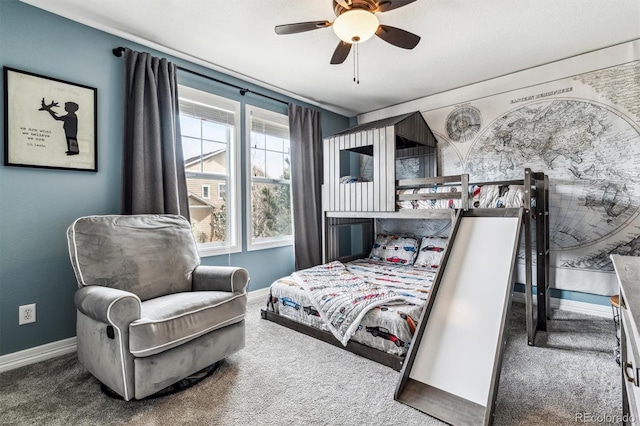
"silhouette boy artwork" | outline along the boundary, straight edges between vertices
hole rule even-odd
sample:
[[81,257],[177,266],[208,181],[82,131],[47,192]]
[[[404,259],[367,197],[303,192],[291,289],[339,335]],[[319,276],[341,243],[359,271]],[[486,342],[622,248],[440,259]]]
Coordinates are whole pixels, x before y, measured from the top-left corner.
[[65,132],[67,144],[67,148],[66,155],[79,155],[79,149],[77,137],[78,125],[78,119],[75,113],[79,108],[78,104],[71,102],[66,102],[64,108],[68,115],[60,116],[51,108],[58,107],[58,103],[52,100],[52,101],[49,105],[45,104],[45,101],[43,97],[39,111],[46,111],[56,120],[63,121],[63,128]]

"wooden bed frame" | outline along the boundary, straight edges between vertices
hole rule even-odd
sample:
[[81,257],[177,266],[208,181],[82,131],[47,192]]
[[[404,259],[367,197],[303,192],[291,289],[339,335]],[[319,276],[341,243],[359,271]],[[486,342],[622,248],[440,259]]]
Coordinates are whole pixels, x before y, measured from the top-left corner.
[[397,371],[401,371],[405,357],[388,353],[359,343],[351,340],[344,346],[329,332],[300,323],[267,309],[261,309],[261,318],[268,320],[315,338],[371,360],[392,368]]
[[[528,345],[535,345],[536,331],[546,331],[546,322],[549,317],[549,270],[549,215],[548,178],[543,172],[535,173],[525,168],[523,179],[494,182],[473,183],[476,185],[524,185],[523,225],[525,244],[525,286]],[[344,262],[360,258],[367,257],[376,235],[376,219],[453,219],[457,209],[401,209],[394,211],[355,212],[345,211],[324,211],[323,226],[323,259],[325,263],[335,260]],[[271,309],[261,309],[261,317],[339,347],[400,371],[406,357],[390,354],[350,340],[345,348],[331,333],[295,321],[281,315]],[[420,186],[449,185],[462,186],[460,193],[428,193],[399,195],[401,200],[460,199],[463,211],[469,209],[472,199],[467,197],[469,185],[468,175],[450,176],[395,181],[397,189]],[[338,236],[340,227],[358,225],[363,226],[362,239],[363,252],[347,256],[339,256]],[[533,283],[533,249],[536,254],[536,292]],[[534,310],[534,296],[537,300],[537,309]],[[535,227],[535,248],[534,245],[534,225]]]

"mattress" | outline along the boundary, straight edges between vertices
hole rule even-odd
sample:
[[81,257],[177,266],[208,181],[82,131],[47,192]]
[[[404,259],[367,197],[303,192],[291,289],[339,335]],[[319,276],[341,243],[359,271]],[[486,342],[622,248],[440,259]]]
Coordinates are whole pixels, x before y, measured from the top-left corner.
[[[400,265],[369,259],[361,259],[345,264],[349,272],[370,283],[372,291],[378,292],[385,289],[392,289],[405,297],[405,301],[385,304],[373,308],[365,314],[351,340],[388,353],[403,356],[408,352],[413,335],[429,293],[435,274],[434,270],[419,267]],[[326,331],[328,328],[311,302],[306,292],[297,283],[293,277],[289,276],[275,281],[270,288],[269,308],[281,315],[297,322]]]

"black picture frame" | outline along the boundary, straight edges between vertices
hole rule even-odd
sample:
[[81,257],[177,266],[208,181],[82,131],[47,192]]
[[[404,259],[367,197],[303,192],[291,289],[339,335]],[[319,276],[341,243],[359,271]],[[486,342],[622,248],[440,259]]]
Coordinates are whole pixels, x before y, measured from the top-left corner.
[[95,88],[4,66],[3,70],[4,84],[4,126],[5,130],[4,147],[4,166],[12,166],[85,171],[98,172],[97,117],[97,89]]

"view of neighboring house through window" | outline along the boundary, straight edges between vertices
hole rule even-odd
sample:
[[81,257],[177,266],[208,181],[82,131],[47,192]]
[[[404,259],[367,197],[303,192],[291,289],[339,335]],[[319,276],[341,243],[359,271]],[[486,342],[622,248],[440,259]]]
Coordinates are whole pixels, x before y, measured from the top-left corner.
[[286,115],[247,105],[246,110],[248,149],[248,181],[251,186],[251,190],[247,192],[247,204],[250,208],[247,216],[248,242],[248,249],[252,250],[293,244],[291,198],[290,153],[288,119]]
[[203,184],[202,187],[202,198],[206,199],[210,199],[210,185],[208,184]]
[[[239,224],[238,215],[240,211],[239,198],[234,189],[239,181],[239,136],[240,104],[234,101],[184,86],[179,86],[179,95],[180,121],[192,230],[202,255],[220,254],[240,250],[238,232]],[[216,189],[219,194],[212,194],[211,189]]]

